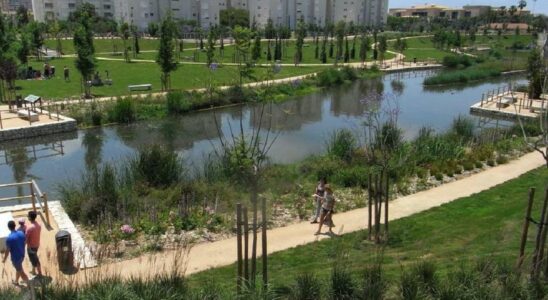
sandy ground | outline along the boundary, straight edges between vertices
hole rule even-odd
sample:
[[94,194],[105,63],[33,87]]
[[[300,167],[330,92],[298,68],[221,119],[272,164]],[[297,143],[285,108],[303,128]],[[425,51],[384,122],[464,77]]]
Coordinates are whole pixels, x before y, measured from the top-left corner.
[[[188,275],[212,268],[229,265],[235,262],[237,253],[235,237],[224,240],[196,245],[189,249],[172,250],[143,256],[138,258],[110,264],[102,265],[96,268],[84,270],[72,275],[64,274],[58,271],[55,256],[47,253],[54,253],[52,232],[44,231],[43,236],[44,245],[40,254],[46,271],[55,281],[64,282],[85,282],[90,279],[110,275],[119,275],[125,277],[138,276],[149,277],[162,272],[171,271],[174,267],[185,268]],[[505,165],[492,168],[466,178],[411,195],[399,198],[390,202],[390,220],[406,217],[488,189],[527,172],[544,165],[544,161],[538,153],[530,153]],[[285,227],[268,230],[268,254],[305,244],[312,243],[331,236],[324,234],[317,236],[313,234],[317,227],[306,222],[302,222]],[[339,234],[344,234],[366,228],[367,216],[367,208],[362,208],[334,215],[334,221],[337,225],[335,231]],[[4,267],[1,283],[7,283],[13,275],[11,264]],[[30,267],[26,261],[25,268]]]

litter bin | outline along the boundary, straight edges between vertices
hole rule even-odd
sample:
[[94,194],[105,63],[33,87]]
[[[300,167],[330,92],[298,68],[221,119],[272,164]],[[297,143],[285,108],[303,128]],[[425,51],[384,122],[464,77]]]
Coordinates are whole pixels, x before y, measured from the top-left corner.
[[71,236],[69,232],[65,231],[59,231],[55,236],[58,262],[60,270],[67,270],[73,268],[73,254]]

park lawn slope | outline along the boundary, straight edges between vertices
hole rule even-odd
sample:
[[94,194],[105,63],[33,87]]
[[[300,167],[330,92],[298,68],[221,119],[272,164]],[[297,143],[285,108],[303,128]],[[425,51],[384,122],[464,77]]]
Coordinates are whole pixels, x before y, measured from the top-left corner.
[[[103,80],[107,77],[105,71],[109,71],[109,76],[113,81],[113,86],[92,87],[92,94],[98,97],[109,96],[120,96],[129,94],[128,85],[143,84],[152,84],[152,92],[159,92],[161,87],[160,78],[160,68],[156,63],[138,62],[128,63],[121,61],[113,61],[97,60],[97,70]],[[50,64],[56,66],[56,77],[48,80],[19,80],[15,82],[18,87],[17,93],[22,95],[35,94],[48,99],[61,99],[77,97],[82,93],[80,83],[80,76],[75,67],[73,58],[53,59]],[[237,67],[233,66],[223,66],[213,72],[204,65],[179,65],[178,69],[172,73],[172,88],[182,90],[204,88],[211,79],[216,86],[232,85],[237,83],[239,78]],[[325,68],[323,67],[283,67],[279,73],[275,74],[274,78],[284,78],[313,73]],[[244,80],[245,82],[266,80],[268,68],[256,67],[254,71],[255,80],[250,79]],[[63,79],[63,66],[69,67],[71,80],[67,83]],[[38,70],[42,70],[43,62],[32,61],[29,65]]]
[[[488,258],[496,260],[504,260],[512,264],[517,257],[521,230],[529,187],[536,187],[537,191],[532,217],[538,219],[544,189],[547,183],[548,175],[548,168],[540,168],[491,189],[390,223],[390,243],[384,250],[383,266],[390,280],[397,280],[402,266],[412,264],[421,259],[426,259],[437,263],[440,273],[446,273],[448,269],[456,267],[467,261]],[[365,241],[366,231],[352,233],[279,252],[269,256],[269,276],[275,285],[283,285],[293,283],[296,276],[305,273],[315,274],[323,280],[327,280],[333,265],[347,262],[347,267],[358,275],[363,268],[377,259],[380,249]],[[231,266],[210,270],[190,276],[190,282],[194,285],[209,281],[217,282],[229,288],[234,288],[236,265]],[[533,245],[534,227],[531,227],[528,245],[529,254]],[[336,257],[346,257],[342,261]]]

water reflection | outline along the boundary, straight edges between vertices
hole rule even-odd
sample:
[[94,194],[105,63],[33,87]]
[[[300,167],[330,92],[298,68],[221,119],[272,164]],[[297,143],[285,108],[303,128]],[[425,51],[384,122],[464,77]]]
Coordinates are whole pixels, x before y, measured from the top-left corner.
[[[241,129],[247,134],[260,127],[265,135],[270,127],[280,134],[269,153],[271,160],[278,163],[289,163],[301,160],[310,155],[325,152],[325,141],[332,131],[342,128],[360,128],[364,120],[364,113],[371,109],[387,109],[388,102],[381,99],[394,98],[400,111],[399,126],[404,129],[406,139],[414,137],[422,126],[428,126],[441,131],[449,127],[454,117],[468,114],[469,106],[477,101],[485,91],[505,84],[506,78],[456,87],[434,88],[424,88],[422,84],[425,75],[433,72],[409,72],[388,75],[383,78],[363,80],[273,105],[240,106],[189,114],[179,117],[140,123],[124,126],[116,126],[84,130],[63,135],[54,135],[36,139],[0,144],[0,178],[0,182],[24,181],[34,177],[46,192],[54,193],[56,185],[70,179],[78,178],[83,170],[104,163],[116,163],[134,153],[143,145],[157,143],[178,151],[190,163],[200,167],[205,154],[210,153],[218,144],[219,133],[229,137],[231,131],[237,135]],[[35,154],[35,149],[48,148]],[[477,122],[489,126],[494,126],[488,122]],[[456,94],[454,89],[461,89]],[[44,155],[51,155],[45,160]]]

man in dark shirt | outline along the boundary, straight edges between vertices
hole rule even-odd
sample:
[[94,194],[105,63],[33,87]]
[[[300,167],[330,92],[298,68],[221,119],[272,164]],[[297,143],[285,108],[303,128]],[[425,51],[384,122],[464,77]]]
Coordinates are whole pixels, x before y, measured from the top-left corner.
[[28,277],[24,271],[22,266],[25,255],[25,234],[20,231],[16,231],[16,225],[14,221],[9,221],[8,226],[10,233],[6,241],[6,246],[7,250],[4,255],[3,259],[3,263],[5,263],[9,254],[10,254],[12,263],[16,271],[16,276],[15,281],[12,282],[16,285],[20,284],[19,283],[19,278],[22,278],[28,286],[29,284]]

